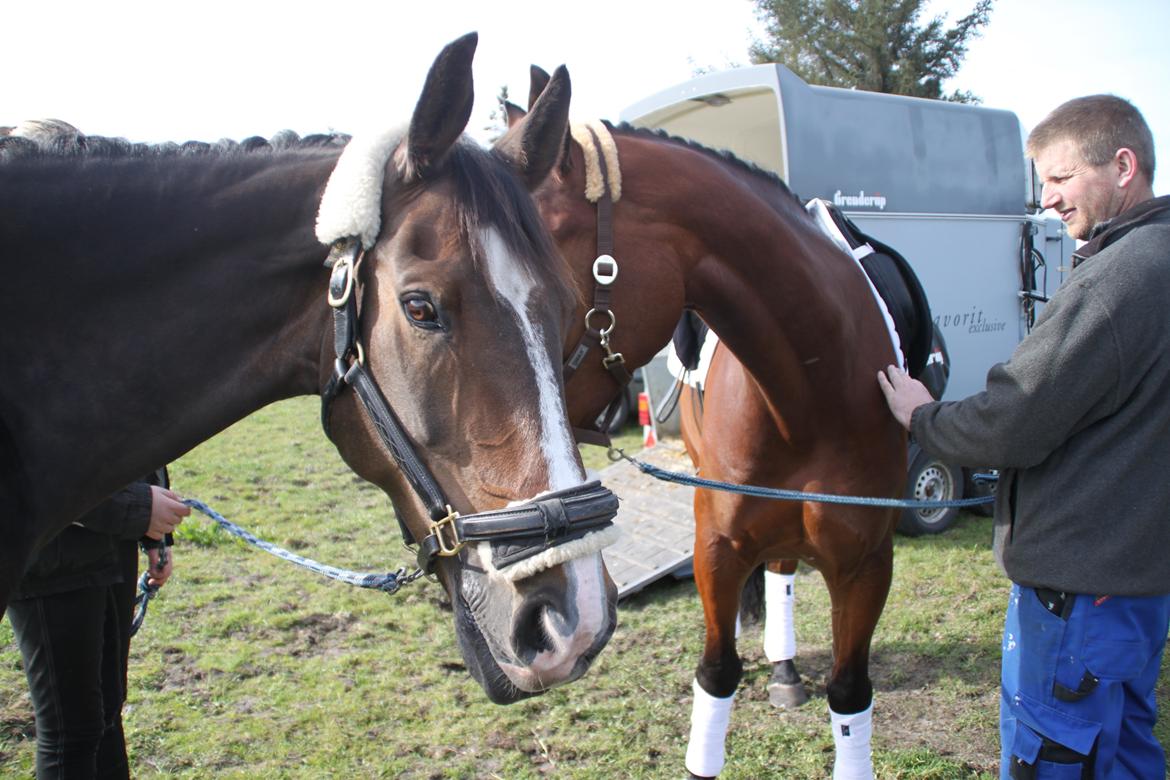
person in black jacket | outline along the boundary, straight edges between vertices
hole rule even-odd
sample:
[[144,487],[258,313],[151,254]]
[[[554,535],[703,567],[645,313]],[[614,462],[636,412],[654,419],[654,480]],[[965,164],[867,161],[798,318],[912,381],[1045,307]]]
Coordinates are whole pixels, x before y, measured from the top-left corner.
[[7,610],[22,656],[33,705],[36,724],[36,775],[39,780],[50,778],[129,778],[129,770],[120,713],[125,700],[131,622],[137,581],[137,560],[139,541],[148,555],[150,584],[161,586],[172,575],[171,532],[191,510],[166,485],[165,468],[157,474],[123,489],[50,540],[31,563]]
[[957,402],[935,404],[922,386],[891,366],[877,378],[893,413],[927,452],[945,461],[965,465],[990,464],[1001,468],[996,504],[994,550],[1013,585],[1005,622],[1001,679],[1001,778],[1108,778],[1112,780],[1166,778],[1165,752],[1152,731],[1157,718],[1155,691],[1170,623],[1170,482],[1164,474],[1170,451],[1170,197],[1153,197],[1154,152],[1152,136],[1141,114],[1124,99],[1100,94],[1063,103],[1032,131],[1027,146],[1044,186],[1042,205],[1058,211],[1071,236],[1087,242],[1073,253],[1073,269],[1008,362],[991,367],[985,391]]

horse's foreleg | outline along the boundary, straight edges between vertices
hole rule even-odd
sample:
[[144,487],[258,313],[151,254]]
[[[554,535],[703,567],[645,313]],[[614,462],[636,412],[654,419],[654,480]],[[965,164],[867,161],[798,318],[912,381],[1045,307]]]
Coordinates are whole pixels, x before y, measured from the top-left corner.
[[764,652],[773,668],[767,687],[771,705],[780,708],[795,708],[805,703],[809,699],[795,664],[796,640],[794,627],[795,577],[798,562],[794,560],[770,561],[764,574],[765,596]]
[[736,688],[742,676],[742,664],[736,649],[735,634],[740,595],[749,569],[736,558],[730,546],[721,538],[704,538],[697,534],[694,566],[696,583],[704,608],[706,635],[704,651],[696,670],[690,735],[685,766],[692,777],[715,777],[724,765],[724,745]]
[[826,578],[832,602],[834,663],[827,689],[836,753],[832,780],[873,780],[870,738],[872,731],[872,684],[868,674],[870,643],[889,591],[892,573],[892,541],[888,539],[881,548],[872,554],[855,570]]

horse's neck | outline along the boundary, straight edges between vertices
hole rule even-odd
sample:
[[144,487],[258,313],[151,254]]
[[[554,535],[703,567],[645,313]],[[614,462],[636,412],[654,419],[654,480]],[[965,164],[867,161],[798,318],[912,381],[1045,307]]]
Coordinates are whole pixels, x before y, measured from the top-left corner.
[[648,198],[636,180],[653,181],[650,168],[639,169],[636,155],[622,157],[626,197],[641,198],[642,219],[674,224],[678,240],[672,251],[685,285],[686,305],[697,310],[746,367],[775,408],[807,408],[825,394],[847,394],[860,384],[853,374],[859,362],[840,358],[856,350],[888,351],[888,337],[863,275],[851,260],[833,246],[788,190],[760,175],[700,151],[659,142],[656,170],[673,171],[670,181],[656,186]]
[[75,493],[50,497],[40,513],[48,517],[70,516],[126,483],[177,456],[248,413],[278,398],[316,391],[327,309],[323,302],[327,273],[321,266],[325,253],[312,234],[316,202],[333,163],[329,156],[267,155],[265,160],[204,160],[85,161],[72,183],[48,176],[22,190],[22,228],[4,228],[6,273],[21,296],[1,314],[6,332],[0,339],[0,355],[6,367],[0,412],[18,434],[22,464],[33,480],[80,486]]

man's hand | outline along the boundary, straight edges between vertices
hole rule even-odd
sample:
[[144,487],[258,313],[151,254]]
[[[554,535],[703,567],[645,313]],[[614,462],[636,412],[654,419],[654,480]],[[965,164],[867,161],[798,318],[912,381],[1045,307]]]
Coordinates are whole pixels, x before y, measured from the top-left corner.
[[[165,547],[161,548],[153,548],[146,550],[148,561],[148,585],[155,587],[161,587],[171,576],[173,569],[173,547]],[[165,561],[163,554],[165,550]]]
[[154,540],[163,540],[166,534],[171,533],[191,511],[189,507],[182,503],[180,497],[168,489],[157,486],[151,486],[152,498],[150,522],[145,535]]
[[877,375],[878,383],[895,418],[903,427],[909,430],[911,417],[914,410],[920,406],[934,401],[929,391],[921,382],[912,378],[902,370],[890,364],[884,372],[879,371]]

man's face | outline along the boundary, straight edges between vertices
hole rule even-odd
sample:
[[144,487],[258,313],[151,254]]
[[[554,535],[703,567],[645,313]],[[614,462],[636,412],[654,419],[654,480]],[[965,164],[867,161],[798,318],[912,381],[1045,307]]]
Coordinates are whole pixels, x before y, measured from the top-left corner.
[[1058,211],[1072,238],[1085,240],[1094,226],[1121,213],[1125,193],[1118,185],[1117,171],[1112,163],[1094,166],[1084,161],[1075,143],[1071,140],[1060,140],[1039,151],[1034,158],[1037,172],[1043,184],[1042,206]]

